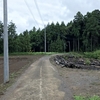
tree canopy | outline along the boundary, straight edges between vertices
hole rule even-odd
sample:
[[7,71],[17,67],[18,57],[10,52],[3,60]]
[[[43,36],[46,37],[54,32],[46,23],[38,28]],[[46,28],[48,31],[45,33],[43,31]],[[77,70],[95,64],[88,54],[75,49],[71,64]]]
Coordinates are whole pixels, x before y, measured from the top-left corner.
[[[47,23],[49,24],[46,26],[46,38],[47,44],[46,42],[47,47],[48,48],[46,48],[48,52],[55,52],[80,51],[91,51],[95,50],[100,49],[100,12],[99,10],[95,10],[91,12],[87,12],[87,14],[83,16],[81,12],[77,12],[73,20],[68,23],[67,26],[62,20],[61,25],[58,21],[55,25],[53,22],[51,24]],[[11,22],[8,25],[8,29],[9,47],[9,51],[10,53],[15,52],[30,52],[28,51],[37,52],[43,52],[44,50],[44,33],[45,29],[37,29],[34,27],[30,30],[25,30],[23,33],[17,34],[16,30],[16,26],[15,23]],[[3,24],[0,20],[0,53],[3,53]]]

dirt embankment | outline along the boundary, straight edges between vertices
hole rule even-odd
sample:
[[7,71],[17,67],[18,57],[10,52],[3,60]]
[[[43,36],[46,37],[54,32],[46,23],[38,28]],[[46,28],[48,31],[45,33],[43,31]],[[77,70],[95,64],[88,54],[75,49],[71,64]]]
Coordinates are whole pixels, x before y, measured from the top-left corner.
[[100,60],[94,59],[90,59],[80,58],[79,56],[79,58],[72,56],[58,56],[60,55],[53,57],[50,59],[51,63],[55,65],[57,68],[61,77],[64,81],[65,86],[65,90],[69,89],[71,93],[74,97],[74,95],[91,96],[96,95],[100,96]]

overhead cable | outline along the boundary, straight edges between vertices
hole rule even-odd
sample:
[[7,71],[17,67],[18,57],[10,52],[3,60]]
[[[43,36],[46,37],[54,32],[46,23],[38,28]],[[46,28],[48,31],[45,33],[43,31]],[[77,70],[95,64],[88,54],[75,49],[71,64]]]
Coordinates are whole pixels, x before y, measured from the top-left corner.
[[28,4],[26,0],[24,0],[25,3],[31,14],[34,20],[38,26],[39,28],[39,25],[36,20]]
[[37,0],[34,0],[36,6],[40,17],[43,24],[44,26],[44,22],[39,9],[38,5],[36,1]]

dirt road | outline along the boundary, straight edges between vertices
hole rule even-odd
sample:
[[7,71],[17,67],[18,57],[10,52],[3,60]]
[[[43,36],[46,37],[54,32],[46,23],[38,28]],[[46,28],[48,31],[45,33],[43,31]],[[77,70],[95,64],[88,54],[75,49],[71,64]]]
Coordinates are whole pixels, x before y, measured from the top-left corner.
[[63,80],[61,80],[59,74],[57,70],[49,61],[49,56],[45,56],[41,58],[30,66],[26,71],[26,72],[22,74],[22,76],[18,79],[16,83],[8,89],[4,96],[1,97],[0,100],[70,100],[72,99],[68,99],[70,98],[70,94],[69,93],[69,97],[65,99],[65,93],[64,88],[65,88],[63,84]]
[[[71,95],[70,97],[79,96],[82,95],[80,96],[90,97],[96,95],[100,97],[100,70],[86,69],[82,69],[72,68],[62,67],[59,65],[57,65],[54,59],[56,57],[51,57],[50,60],[53,65],[57,68],[58,72],[59,73],[61,78],[64,82],[63,85],[65,85],[64,88],[65,86],[64,90],[65,88],[66,97],[69,97],[69,95]],[[65,99],[68,100],[73,100],[73,98],[69,98],[71,99]],[[97,67],[100,68],[100,66]]]

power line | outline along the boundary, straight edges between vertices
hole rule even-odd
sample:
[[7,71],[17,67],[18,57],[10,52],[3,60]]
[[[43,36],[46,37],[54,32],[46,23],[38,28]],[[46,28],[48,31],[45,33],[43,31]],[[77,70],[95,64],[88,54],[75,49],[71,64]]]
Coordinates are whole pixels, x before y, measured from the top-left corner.
[[[45,43],[44,41],[44,47],[45,49],[44,49],[46,53],[46,25],[45,27],[44,22],[43,20],[39,9],[37,4],[36,0],[34,0],[35,2],[35,4],[36,6],[40,17],[44,26],[45,31],[44,32],[44,39]],[[31,14],[36,22],[37,22],[35,19],[31,10],[29,7],[27,2],[25,1],[27,0],[24,0]],[[39,23],[37,23],[37,24],[38,24]]]
[[4,1],[0,0],[0,8],[1,6],[0,10],[1,14],[1,19],[0,19],[2,22],[3,18],[3,14],[2,16],[3,10],[3,2]]
[[[36,6],[40,17],[42,21],[43,25],[44,25],[44,22],[39,9],[38,5],[36,1],[37,0],[34,0]],[[45,27],[46,26],[44,26],[44,27]]]
[[42,22],[44,26],[44,50],[46,53],[46,26],[44,25],[44,21],[43,20],[38,6],[36,0],[34,0],[36,6],[40,17]]
[[25,3],[31,14],[34,20],[38,26],[39,28],[39,25],[36,20],[28,4],[26,0],[24,0]]

